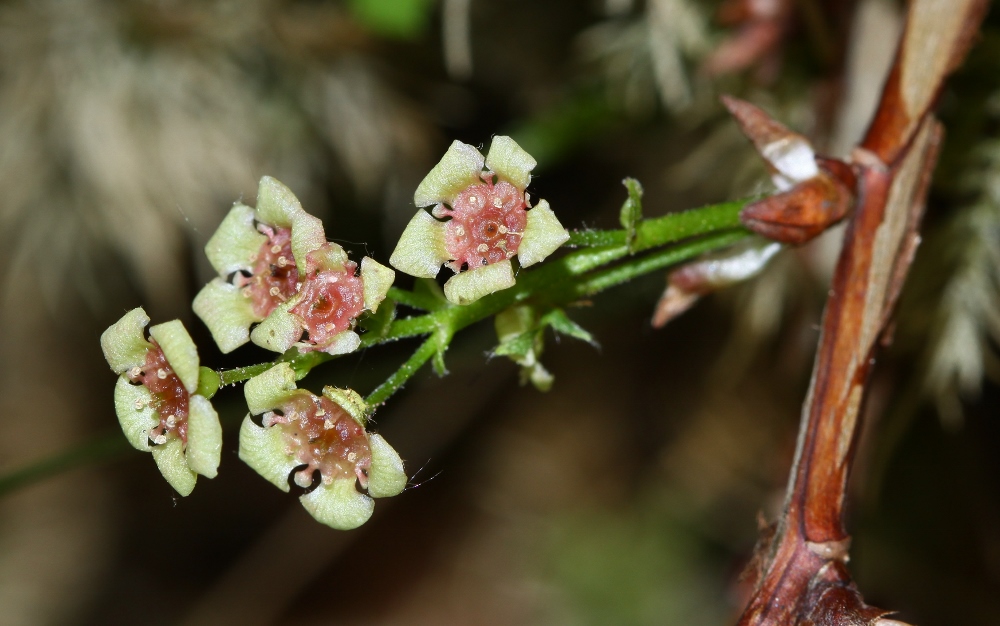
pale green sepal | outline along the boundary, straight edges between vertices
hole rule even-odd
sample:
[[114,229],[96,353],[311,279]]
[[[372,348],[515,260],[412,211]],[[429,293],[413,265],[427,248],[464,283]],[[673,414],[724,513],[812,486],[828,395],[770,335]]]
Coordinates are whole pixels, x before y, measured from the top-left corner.
[[281,428],[274,426],[263,428],[254,424],[248,414],[242,424],[239,437],[239,458],[266,480],[285,492],[289,491],[288,477],[293,469],[298,465],[286,452],[285,434]]
[[251,415],[259,415],[277,408],[288,400],[296,388],[294,371],[288,363],[279,363],[264,372],[250,379],[244,386],[244,394]]
[[249,341],[251,325],[262,320],[253,312],[253,305],[249,298],[244,296],[244,290],[220,278],[215,278],[201,289],[192,303],[192,309],[208,328],[217,345],[222,353],[228,353],[245,344]]
[[457,274],[448,280],[444,286],[444,292],[447,299],[454,304],[462,305],[469,304],[487,295],[513,286],[515,282],[512,265],[509,259],[498,263],[479,267]]
[[429,206],[444,202],[449,203],[459,193],[471,185],[481,182],[480,176],[485,162],[483,155],[473,146],[455,140],[440,161],[426,176],[419,185],[414,195],[415,205],[419,207]]
[[321,270],[326,270],[345,271],[345,265],[349,260],[348,255],[340,245],[332,242],[324,242],[324,244],[310,253],[308,262],[302,265],[302,267],[311,271],[313,268]]
[[254,209],[236,202],[205,246],[205,252],[211,264],[221,276],[226,277],[239,270],[250,270],[253,266],[253,259],[267,240],[266,236],[256,230],[254,223]]
[[188,466],[183,450],[183,443],[180,439],[175,437],[168,440],[165,444],[153,446],[152,453],[159,470],[168,483],[182,496],[187,496],[192,492],[196,484],[197,476]]
[[358,334],[350,330],[346,330],[334,336],[329,344],[320,351],[332,355],[337,355],[348,354],[357,350],[360,346],[361,340]]
[[517,306],[513,306],[497,314],[494,319],[495,328],[499,342],[504,343],[523,333],[529,331],[537,325],[535,312],[530,306],[522,305]]
[[211,403],[201,395],[192,395],[189,401],[189,409],[187,439],[187,446],[185,452],[187,464],[192,471],[210,478],[215,478],[221,460],[222,440],[222,428],[217,414]]
[[500,180],[505,180],[522,191],[528,186],[531,178],[530,172],[536,167],[537,162],[512,139],[508,136],[495,136],[493,140],[485,162],[487,168],[497,174]]
[[144,365],[146,353],[151,346],[145,339],[144,330],[150,319],[141,307],[130,311],[101,334],[100,342],[105,358],[115,373],[120,374],[134,367]]
[[540,200],[536,206],[527,212],[527,222],[524,234],[518,248],[517,254],[519,262],[522,267],[527,267],[543,260],[564,244],[570,237],[569,233],[561,224],[545,200]]
[[375,498],[390,497],[401,493],[404,489],[408,480],[403,467],[403,463],[397,452],[379,434],[372,434],[369,438],[371,457],[371,464],[368,474],[368,494]]
[[322,392],[324,396],[342,408],[363,428],[366,424],[368,407],[363,398],[355,390],[347,388],[340,388],[329,386],[325,386]]
[[288,311],[294,305],[295,297],[293,299],[281,304],[273,311],[257,326],[253,330],[250,335],[252,342],[259,346],[279,353],[283,353],[293,346],[301,337],[303,332],[301,319]]
[[374,507],[372,498],[357,491],[355,487],[355,477],[334,480],[330,485],[322,484],[311,493],[301,496],[300,500],[305,508],[317,521],[339,530],[349,530],[359,527],[371,517]]
[[134,385],[123,375],[117,379],[114,395],[115,409],[119,422],[126,437],[130,444],[138,450],[146,452],[150,451],[149,432],[159,424],[159,414],[151,407],[152,393],[143,385]]
[[156,340],[163,352],[170,366],[180,379],[188,393],[193,393],[197,390],[199,375],[199,360],[196,346],[181,322],[177,319],[150,327],[149,332],[151,337]]
[[[322,248],[327,244],[326,237],[322,222],[320,219],[303,211],[294,217],[291,229],[291,249],[300,276],[305,273],[307,255]],[[339,250],[344,259],[340,263],[341,268],[347,257],[338,244],[330,244],[335,250]]]
[[528,368],[528,377],[535,388],[539,391],[544,392],[548,392],[551,388],[554,382],[554,376],[540,363],[536,362],[532,367]]
[[567,316],[563,310],[559,309],[553,309],[542,318],[541,325],[548,325],[556,332],[573,337],[582,341],[586,342],[596,348],[600,347],[598,343],[590,332],[586,330]]
[[299,201],[289,188],[272,177],[263,175],[259,184],[256,209],[258,220],[268,225],[286,228],[291,228],[294,220],[297,215],[304,212]]
[[436,220],[424,210],[418,210],[404,230],[390,258],[390,264],[398,270],[410,275],[423,278],[436,278],[442,264],[451,259],[446,247],[445,224]]
[[394,282],[395,272],[391,269],[366,256],[362,260],[360,266],[360,275],[363,287],[364,308],[372,312],[376,312],[380,303],[384,300],[389,289]]

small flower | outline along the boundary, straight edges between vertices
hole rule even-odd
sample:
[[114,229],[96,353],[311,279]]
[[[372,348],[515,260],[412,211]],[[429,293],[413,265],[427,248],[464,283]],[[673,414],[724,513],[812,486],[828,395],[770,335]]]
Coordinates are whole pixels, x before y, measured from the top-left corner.
[[[428,174],[415,191],[414,200],[418,207],[434,206],[432,215],[420,209],[406,227],[390,259],[390,264],[398,270],[417,277],[434,278],[444,263],[456,273],[445,285],[445,295],[453,304],[468,304],[486,295],[513,286],[515,282],[511,260],[516,254],[521,267],[527,267],[544,259],[568,240],[569,236],[544,199],[531,209],[526,191],[536,161],[508,136],[496,136],[486,158],[472,145],[454,141],[440,162]],[[443,223],[434,218],[451,218]]]
[[497,355],[506,355],[521,367],[520,380],[522,385],[529,381],[540,391],[550,391],[555,378],[541,363],[539,359],[544,349],[544,326],[540,324],[537,313],[529,306],[521,305],[512,307],[496,315],[495,320],[495,328],[499,344],[493,353]]
[[[334,528],[345,530],[359,527],[371,516],[374,506],[373,498],[395,496],[404,489],[407,480],[399,454],[379,435],[365,431],[367,406],[354,390],[325,387],[320,397],[306,390],[296,389],[294,372],[287,363],[280,363],[247,382],[244,391],[250,411],[241,427],[239,457],[263,477],[284,491],[290,491],[290,482],[309,491],[300,497],[302,504],[315,519]],[[254,421],[259,416],[260,426]]]
[[338,244],[327,242],[321,221],[305,212],[292,192],[275,179],[266,176],[261,179],[256,210],[237,202],[206,246],[206,254],[220,276],[204,287],[195,299],[193,309],[209,328],[221,351],[229,352],[251,340],[257,345],[282,353],[299,342],[305,332],[309,334],[298,346],[301,351],[320,350],[334,354],[350,352],[358,347],[360,339],[352,330],[355,320],[364,310],[375,311],[393,282],[395,272],[366,257],[362,260],[360,276],[356,276],[357,267]]
[[143,308],[135,308],[101,334],[101,343],[105,357],[113,370],[120,375],[115,390],[115,405],[120,424],[129,442],[138,450],[151,452],[160,471],[171,486],[184,497],[195,487],[197,473],[212,479],[216,476],[221,454],[222,432],[217,414],[208,399],[197,393],[200,371],[197,349],[181,322],[176,320],[150,327],[148,341],[143,331],[150,321]]

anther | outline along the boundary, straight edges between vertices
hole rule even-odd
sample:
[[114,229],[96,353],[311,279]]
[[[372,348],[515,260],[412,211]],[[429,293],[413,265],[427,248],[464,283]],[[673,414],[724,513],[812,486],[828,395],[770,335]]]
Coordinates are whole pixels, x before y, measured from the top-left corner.
[[489,246],[487,244],[483,243],[478,245],[477,247],[477,251],[481,253],[485,253],[489,250]]
[[276,254],[278,254],[281,250],[281,246],[277,244],[274,244],[270,249],[271,253]]
[[167,438],[164,434],[160,434],[152,438],[153,443],[157,445],[161,445],[166,443],[167,439]]
[[327,430],[333,429],[335,424],[334,423],[331,419],[328,418],[324,420],[324,429]]
[[175,415],[170,415],[166,417],[165,422],[167,428],[172,429],[177,425],[177,421]]
[[277,265],[280,267],[285,267],[288,263],[288,259],[284,256],[279,256],[277,260]]
[[498,228],[500,234],[507,234],[508,232],[508,228],[504,225],[500,224]]
[[280,293],[280,289],[276,286],[274,286],[269,289],[269,294],[273,297],[277,297]]
[[456,229],[456,235],[462,238],[465,234],[465,230],[463,226],[458,226]]
[[357,458],[357,454],[355,452],[351,451],[352,452],[349,452],[347,456],[347,460],[350,462],[355,462]]
[[303,470],[295,473],[294,477],[294,481],[299,487],[303,488],[307,488],[311,485],[312,481],[312,477],[307,470]]
[[162,368],[157,371],[157,377],[162,380],[166,378],[168,374],[166,368]]
[[493,201],[493,206],[496,208],[502,208],[503,204],[503,202],[501,198],[497,197],[495,197]]
[[146,406],[146,402],[145,401],[141,399],[137,399],[134,404],[134,408],[137,410],[141,410],[142,409]]
[[132,368],[129,371],[129,377],[132,378],[138,378],[142,373],[142,368],[137,366]]

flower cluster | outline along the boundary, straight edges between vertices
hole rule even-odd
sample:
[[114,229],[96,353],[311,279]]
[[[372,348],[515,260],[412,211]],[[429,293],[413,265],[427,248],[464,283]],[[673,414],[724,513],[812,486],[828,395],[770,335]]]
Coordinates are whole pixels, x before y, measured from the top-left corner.
[[150,321],[142,307],[129,312],[101,335],[101,344],[106,360],[119,376],[114,395],[117,416],[127,439],[138,450],[151,452],[160,471],[171,486],[183,496],[190,494],[196,483],[197,473],[212,479],[216,476],[221,454],[222,434],[217,414],[208,400],[198,393],[200,370],[197,349],[181,322],[176,320],[150,327],[148,340],[143,331]]
[[430,214],[420,209],[406,227],[390,259],[390,265],[403,272],[418,277],[435,278],[443,263],[457,273],[445,283],[444,293],[453,304],[469,304],[484,296],[515,285],[515,277],[511,259],[516,256],[521,267],[527,267],[544,259],[568,240],[569,236],[544,199],[532,208],[526,190],[536,161],[508,136],[496,136],[486,158],[474,147],[455,140],[441,160],[421,182],[413,196],[417,207],[434,206]]
[[250,410],[241,427],[239,452],[240,458],[267,480],[287,493],[292,483],[308,491],[299,499],[311,515],[319,521],[336,529],[350,529],[361,525],[371,516],[374,506],[372,498],[393,496],[404,490],[407,480],[399,455],[380,435],[366,432],[367,408],[362,398],[353,390],[325,387],[321,397],[296,388],[294,372],[287,363],[280,363],[245,384],[245,396]]
[[321,221],[305,212],[292,192],[275,179],[265,176],[260,181],[256,210],[237,202],[206,246],[207,257],[220,275],[203,288],[194,300],[193,309],[208,327],[221,351],[229,352],[251,340],[259,346],[282,353],[295,345],[301,352],[319,350],[332,354],[342,354],[355,350],[361,341],[353,329],[356,320],[364,310],[375,312],[394,279],[394,272],[365,256],[359,268],[338,244],[327,242]]
[[[291,190],[267,175],[261,179],[255,209],[237,202],[206,245],[207,256],[218,274],[194,299],[193,310],[205,323],[221,351],[227,354],[250,341],[278,353],[320,351],[335,355],[354,351],[361,343],[354,326],[365,310],[374,313],[387,295],[396,273],[368,257],[355,264],[340,246],[327,241],[321,221],[305,212]],[[456,274],[444,286],[445,295],[453,304],[466,304],[514,284],[514,256],[521,267],[538,263],[570,237],[543,199],[532,209],[526,189],[536,162],[508,137],[496,137],[486,158],[473,147],[456,141],[416,190],[415,201],[421,207],[434,205],[433,214],[420,210],[406,228],[389,262],[396,268],[419,277],[434,277],[445,262]],[[294,486],[302,491],[301,502],[318,521],[340,530],[362,525],[373,513],[373,498],[397,495],[408,483],[400,456],[380,435],[367,432],[369,408],[358,392],[327,386],[320,396],[296,387],[293,367],[283,360],[248,381],[243,389],[249,410],[239,433],[239,457],[270,482],[287,492]],[[141,307],[128,313],[100,337],[105,357],[119,377],[115,392],[116,412],[126,437],[137,449],[151,452],[163,476],[182,496],[192,492],[198,474],[214,478],[220,462],[223,429],[209,400],[225,377],[200,366],[196,347],[179,320],[152,326]],[[524,306],[497,317],[501,346],[496,350],[515,359],[539,388],[551,386],[551,376],[538,362],[545,323]]]

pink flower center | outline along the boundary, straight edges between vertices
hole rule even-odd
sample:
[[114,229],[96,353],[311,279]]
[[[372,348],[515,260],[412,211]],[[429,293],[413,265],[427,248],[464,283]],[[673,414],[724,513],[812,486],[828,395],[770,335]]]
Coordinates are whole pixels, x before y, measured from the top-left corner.
[[446,249],[454,260],[447,265],[456,272],[502,261],[513,257],[516,253],[526,225],[526,206],[523,192],[507,182],[501,181],[495,184],[490,179],[483,183],[472,185],[455,198],[450,209],[440,209],[436,213],[452,217],[446,224]]
[[300,300],[289,312],[302,318],[304,330],[309,334],[306,342],[313,347],[304,349],[322,349],[328,346],[336,335],[351,328],[354,319],[360,315],[364,307],[362,280],[354,274],[357,266],[354,262],[348,261],[342,270],[318,269],[307,275],[302,285]]
[[189,406],[189,394],[179,378],[169,365],[164,353],[155,340],[150,339],[152,346],[146,353],[144,366],[133,368],[128,374],[130,381],[144,384],[152,395],[152,408],[158,413],[160,420],[158,426],[149,433],[149,439],[155,444],[165,444],[168,437],[174,434],[186,443]]
[[282,406],[283,415],[269,413],[264,416],[264,427],[281,427],[285,433],[288,452],[298,462],[306,467],[295,473],[294,480],[301,487],[306,488],[312,483],[314,472],[319,471],[324,484],[330,484],[336,479],[357,477],[363,487],[367,487],[367,472],[371,464],[371,454],[368,439],[364,429],[341,407],[327,398],[301,392]]
[[280,304],[295,294],[298,281],[298,275],[295,262],[291,249],[291,229],[271,227],[260,223],[258,230],[268,237],[254,258],[254,263],[251,277],[237,276],[236,285],[245,287],[244,295],[251,300],[254,314],[260,318],[265,318]]

